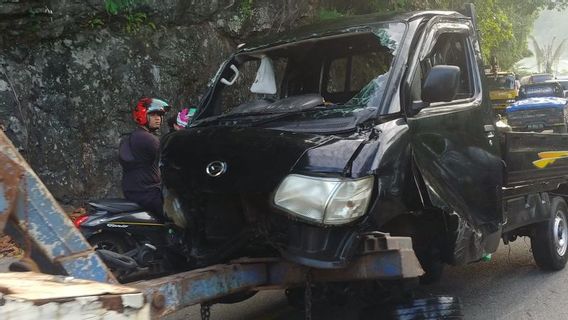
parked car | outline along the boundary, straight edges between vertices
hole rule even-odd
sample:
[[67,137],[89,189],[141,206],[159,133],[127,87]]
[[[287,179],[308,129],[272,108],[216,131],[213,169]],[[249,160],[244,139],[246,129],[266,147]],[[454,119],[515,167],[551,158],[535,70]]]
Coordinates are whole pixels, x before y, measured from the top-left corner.
[[568,79],[555,79],[553,80],[548,80],[545,82],[556,82],[558,83],[562,86],[563,90],[565,99],[567,96],[568,98]]
[[557,97],[564,98],[564,89],[562,85],[557,81],[550,81],[548,82],[544,82],[532,84],[522,85],[519,91],[518,100],[536,97]]
[[539,83],[545,82],[545,81],[554,79],[554,75],[548,73],[545,73],[541,74],[535,74],[528,76],[522,77],[520,81],[521,81],[521,85],[523,85]]

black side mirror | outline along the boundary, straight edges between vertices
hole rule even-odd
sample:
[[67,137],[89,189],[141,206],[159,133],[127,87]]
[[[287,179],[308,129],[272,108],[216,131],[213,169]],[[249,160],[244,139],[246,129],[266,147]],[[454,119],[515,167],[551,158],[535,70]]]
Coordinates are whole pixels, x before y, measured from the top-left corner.
[[460,79],[460,68],[456,66],[444,65],[436,65],[429,71],[422,89],[422,101],[427,103],[442,102],[448,102],[454,99],[458,90]]

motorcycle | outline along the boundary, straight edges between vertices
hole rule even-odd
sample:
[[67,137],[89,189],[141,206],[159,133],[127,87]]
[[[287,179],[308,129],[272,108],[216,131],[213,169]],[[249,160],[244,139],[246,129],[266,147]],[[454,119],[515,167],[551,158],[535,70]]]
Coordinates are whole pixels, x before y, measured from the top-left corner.
[[87,212],[74,220],[75,225],[111,269],[121,283],[137,280],[153,278],[206,266],[236,257],[235,252],[251,239],[250,232],[243,231],[238,233],[223,245],[218,245],[213,248],[206,245],[202,239],[202,233],[193,226],[185,226],[186,221],[180,221],[180,215],[175,215],[162,217],[145,210],[136,203],[123,199],[104,199],[88,202]]
[[120,282],[125,282],[146,278],[152,278],[177,272],[184,271],[190,265],[187,260],[188,247],[184,240],[184,230],[165,219],[143,209],[138,204],[122,199],[106,199],[88,202],[87,213],[76,218],[74,223],[111,269]]

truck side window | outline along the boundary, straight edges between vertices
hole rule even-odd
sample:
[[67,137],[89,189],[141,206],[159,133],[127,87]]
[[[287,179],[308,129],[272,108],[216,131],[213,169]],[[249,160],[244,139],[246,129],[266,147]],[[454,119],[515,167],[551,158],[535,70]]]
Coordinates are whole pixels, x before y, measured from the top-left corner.
[[457,93],[456,100],[473,97],[474,91],[471,67],[469,61],[467,45],[467,34],[451,33],[447,33],[445,34],[441,34],[438,38],[436,44],[430,53],[421,63],[421,80],[423,85],[428,72],[433,66],[440,65],[451,65],[460,67],[461,73],[460,86]]

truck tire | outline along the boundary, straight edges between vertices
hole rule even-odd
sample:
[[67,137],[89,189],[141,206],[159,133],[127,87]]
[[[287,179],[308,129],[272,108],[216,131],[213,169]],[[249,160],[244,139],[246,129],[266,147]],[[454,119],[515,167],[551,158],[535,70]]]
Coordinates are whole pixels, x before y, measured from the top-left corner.
[[552,214],[551,219],[534,225],[533,234],[531,237],[531,245],[534,259],[537,265],[544,270],[560,270],[564,268],[568,259],[568,223],[567,219],[568,213],[568,207],[564,199],[560,197],[554,197],[551,202],[551,210]]
[[432,284],[438,282],[442,277],[445,265],[441,258],[441,254],[439,248],[433,247],[428,251],[418,256],[419,261],[425,273],[424,275],[420,276],[420,284]]

